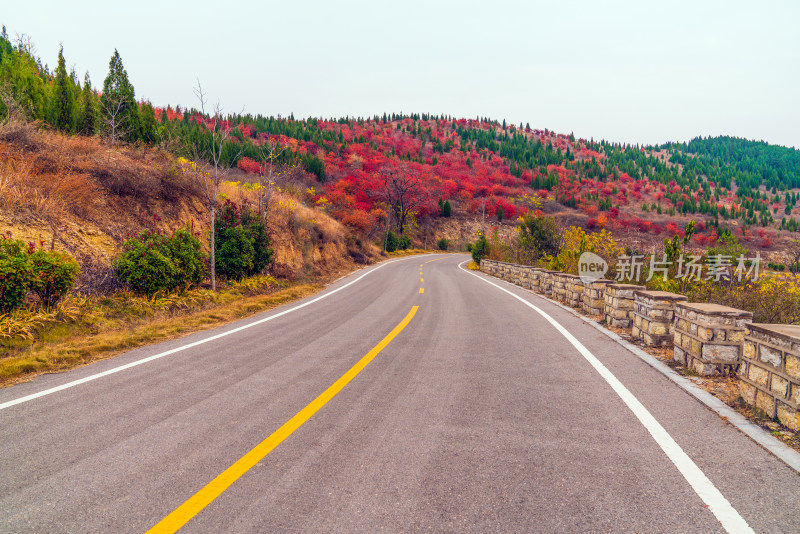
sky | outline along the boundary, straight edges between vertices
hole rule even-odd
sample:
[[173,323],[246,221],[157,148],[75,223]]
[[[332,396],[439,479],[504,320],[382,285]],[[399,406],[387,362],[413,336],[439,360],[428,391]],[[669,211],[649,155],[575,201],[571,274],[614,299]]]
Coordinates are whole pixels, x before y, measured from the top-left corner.
[[193,90],[199,80],[213,102],[218,101],[226,112],[303,117],[371,116],[394,112],[442,114],[465,118],[487,117],[597,140],[644,144],[689,140],[695,136],[729,135],[800,148],[800,2],[676,1],[448,1],[291,1],[273,2],[141,0],[135,2],[11,1],[0,10],[0,20],[12,39],[21,33],[31,37],[43,62],[55,66],[60,43],[81,80],[88,70],[94,86],[101,86],[115,47],[119,52],[138,97],[158,105],[198,106]]

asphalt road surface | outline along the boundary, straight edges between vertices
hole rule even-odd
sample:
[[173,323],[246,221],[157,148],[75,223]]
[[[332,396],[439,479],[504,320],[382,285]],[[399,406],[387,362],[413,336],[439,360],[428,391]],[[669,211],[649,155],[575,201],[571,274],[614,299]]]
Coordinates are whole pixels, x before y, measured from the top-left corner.
[[331,285],[319,295],[222,328],[131,351],[116,358],[0,390],[0,532],[175,532],[464,532],[800,532],[800,476],[622,346],[564,310],[527,291],[460,268],[464,254],[404,258],[369,267]]

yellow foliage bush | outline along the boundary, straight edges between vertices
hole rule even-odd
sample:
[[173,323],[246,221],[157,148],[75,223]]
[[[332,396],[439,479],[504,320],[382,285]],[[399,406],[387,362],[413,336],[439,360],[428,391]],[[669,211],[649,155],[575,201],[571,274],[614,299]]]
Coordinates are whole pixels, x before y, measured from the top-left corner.
[[571,226],[564,234],[563,242],[561,250],[556,256],[544,255],[544,261],[549,268],[572,274],[578,274],[578,264],[580,256],[585,252],[591,252],[600,256],[613,266],[619,256],[623,255],[624,249],[615,241],[611,232],[605,229],[595,233],[586,233],[581,227]]

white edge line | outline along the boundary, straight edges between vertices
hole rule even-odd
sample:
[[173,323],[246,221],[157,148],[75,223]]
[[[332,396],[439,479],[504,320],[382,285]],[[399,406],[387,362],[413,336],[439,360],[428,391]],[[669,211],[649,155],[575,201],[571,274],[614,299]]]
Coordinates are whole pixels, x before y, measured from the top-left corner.
[[382,263],[346,284],[306,302],[270,316],[201,340],[184,345],[95,374],[15,399],[0,403],[1,410],[67,389],[156,360],[233,334],[264,323],[310,305],[334,294],[346,288],[386,265],[415,257],[409,256]]
[[501,279],[496,280],[521,289],[564,310],[623,346],[635,355],[696,399],[783,462],[789,467],[800,474],[800,453],[784,443],[758,425],[754,423],[712,394],[703,389],[657,358],[588,317],[584,316],[574,309],[538,293]]
[[535,311],[546,320],[571,343],[586,360],[603,378],[633,413],[676,467],[728,533],[752,533],[753,531],[748,524],[680,446],[638,399],[579,341],[565,328],[547,313],[514,293],[489,280],[463,268],[464,261],[458,265],[461,270],[493,286],[510,295]]

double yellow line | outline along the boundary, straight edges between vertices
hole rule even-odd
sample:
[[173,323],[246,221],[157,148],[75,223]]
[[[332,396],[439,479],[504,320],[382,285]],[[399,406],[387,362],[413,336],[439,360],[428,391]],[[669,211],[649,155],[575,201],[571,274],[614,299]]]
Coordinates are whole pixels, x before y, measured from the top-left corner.
[[148,531],[148,533],[173,533],[177,531],[220,495],[238,479],[265,457],[276,447],[309,419],[337,394],[375,358],[411,321],[418,310],[418,306],[413,306],[410,311],[396,327],[341,377],[304,408],[263,441],[256,446]]

